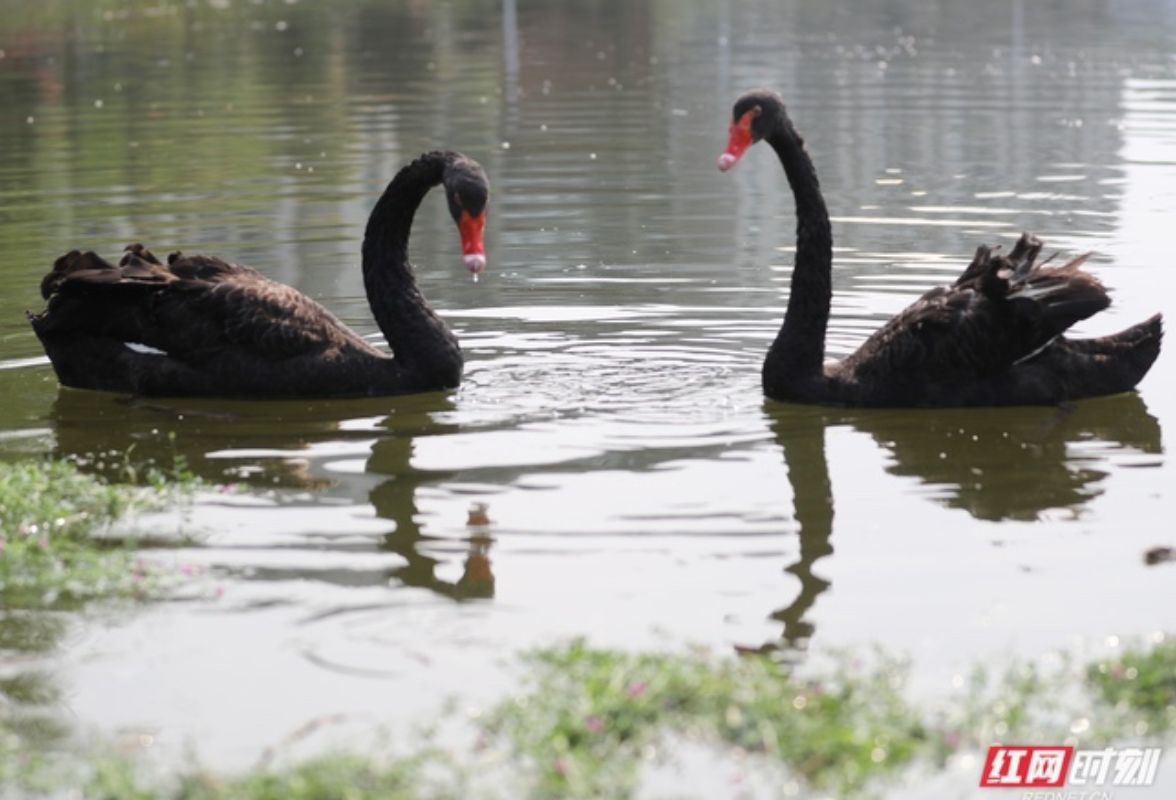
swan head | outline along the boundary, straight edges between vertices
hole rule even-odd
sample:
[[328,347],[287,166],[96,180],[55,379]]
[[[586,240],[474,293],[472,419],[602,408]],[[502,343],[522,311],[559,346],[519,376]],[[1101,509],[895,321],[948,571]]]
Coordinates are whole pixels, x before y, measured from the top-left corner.
[[458,157],[449,164],[444,174],[443,181],[450,213],[458,227],[462,247],[463,263],[475,277],[484,270],[487,264],[484,243],[484,234],[489,198],[489,182],[482,167],[470,158]]
[[718,169],[725,172],[735,165],[750,146],[761,140],[775,127],[781,125],[786,118],[783,100],[775,92],[760,89],[747,92],[738,99],[733,108],[727,147],[718,159]]

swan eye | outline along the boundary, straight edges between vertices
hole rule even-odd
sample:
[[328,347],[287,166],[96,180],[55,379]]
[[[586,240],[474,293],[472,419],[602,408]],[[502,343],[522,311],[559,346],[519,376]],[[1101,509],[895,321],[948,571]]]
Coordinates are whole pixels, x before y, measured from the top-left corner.
[[762,106],[756,105],[744,113],[737,122],[738,127],[742,129],[751,140],[757,140],[756,136],[751,129],[754,121],[762,115],[763,111]]

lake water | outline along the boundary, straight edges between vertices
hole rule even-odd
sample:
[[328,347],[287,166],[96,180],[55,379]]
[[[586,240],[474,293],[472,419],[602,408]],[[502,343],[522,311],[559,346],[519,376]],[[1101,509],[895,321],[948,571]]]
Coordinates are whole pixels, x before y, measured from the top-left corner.
[[[911,657],[919,695],[944,696],[967,668],[1075,648],[1089,653],[1173,627],[1176,574],[1142,562],[1147,547],[1176,544],[1174,468],[1166,456],[1164,424],[1176,416],[1176,362],[1165,352],[1137,393],[1055,409],[841,412],[764,401],[758,365],[780,321],[792,257],[793,204],[775,157],[761,145],[728,175],[715,170],[735,97],[756,85],[778,89],[809,143],[833,217],[837,263],[828,355],[839,358],[927,287],[952,280],[980,243],[1009,245],[1026,229],[1063,253],[1096,251],[1090,263],[1114,293],[1114,305],[1077,332],[1107,334],[1159,311],[1176,320],[1171,231],[1176,199],[1176,2],[1001,2],[804,0],[463,3],[101,2],[6,3],[0,42],[0,456],[126,452],[167,463],[179,452],[201,476],[236,490],[200,496],[182,523],[202,544],[161,557],[210,574],[199,599],[76,622],[54,664],[78,727],[118,735],[148,730],[159,750],[239,767],[309,722],[331,715],[397,727],[438,716],[450,697],[476,707],[512,688],[511,653],[575,636],[630,648],[696,643],[718,650],[767,648],[798,662],[823,651],[880,647]],[[456,233],[436,195],[421,208],[411,246],[425,294],[462,337],[467,379],[457,392],[368,401],[279,403],[148,401],[60,389],[22,312],[42,308],[38,282],[57,256],[76,247],[115,257],[127,243],[224,255],[307,292],[376,341],[358,269],[359,244],[370,205],[399,165],[430,148],[455,148],[481,161],[493,184],[486,273],[475,284],[461,267]],[[975,771],[958,775],[954,797],[975,790]],[[489,524],[470,524],[474,505],[484,503]]]

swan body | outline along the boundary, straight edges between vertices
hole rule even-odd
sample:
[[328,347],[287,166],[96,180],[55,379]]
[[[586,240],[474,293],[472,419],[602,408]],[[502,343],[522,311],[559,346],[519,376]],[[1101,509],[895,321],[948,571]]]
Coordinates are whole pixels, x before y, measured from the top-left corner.
[[921,407],[1043,405],[1130,391],[1143,378],[1159,354],[1163,324],[1160,314],[1116,334],[1090,339],[1069,339],[1063,334],[1070,326],[1108,307],[1110,300],[1102,283],[1081,268],[1086,255],[1059,265],[1037,260],[1043,243],[1026,233],[1007,255],[982,245],[960,277],[951,285],[932,289],[867,339],[857,351],[839,362],[824,363],[824,342],[831,304],[832,232],[814,165],[779,96],[768,90],[756,90],[741,96],[734,106],[728,145],[717,163],[723,172],[734,166],[751,145],[763,139],[776,151],[794,195],[797,219],[796,253],[785,320],[764,361],[763,390],[769,398],[792,402],[851,407]]
[[367,225],[362,251],[362,267],[369,304],[392,352],[379,350],[348,328],[321,304],[288,286],[272,281],[254,269],[210,256],[173,253],[164,263],[140,244],[130,245],[116,266],[92,252],[73,251],[59,258],[40,287],[48,309],[29,318],[62,384],[72,387],[154,396],[193,396],[259,398],[318,398],[392,395],[453,388],[461,382],[463,360],[457,338],[426,302],[419,289],[407,257],[408,238],[416,209],[432,186],[444,185],[450,213],[459,227],[465,266],[476,275],[486,266],[483,235],[490,186],[479,164],[455,152],[426,152],[398,172],[375,205]]

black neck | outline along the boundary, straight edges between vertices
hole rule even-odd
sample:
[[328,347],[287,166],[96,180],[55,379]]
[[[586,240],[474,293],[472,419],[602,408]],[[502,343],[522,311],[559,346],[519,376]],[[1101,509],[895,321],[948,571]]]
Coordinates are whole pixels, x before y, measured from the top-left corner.
[[455,336],[430,307],[420,291],[408,258],[408,241],[415,213],[427,192],[441,183],[452,154],[433,152],[421,156],[398,172],[375,205],[368,222],[362,249],[362,267],[365,286],[372,312],[392,351],[398,365],[403,369],[452,372],[455,365],[460,376],[462,356]]
[[826,328],[831,306],[832,233],[827,209],[820,188],[814,165],[805,148],[803,139],[789,121],[766,139],[778,155],[794,195],[797,220],[796,252],[785,319],[764,364],[764,384],[798,383],[815,378],[822,373]]

